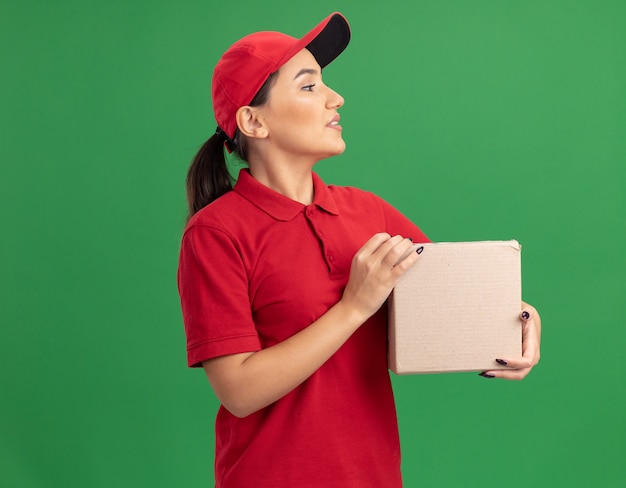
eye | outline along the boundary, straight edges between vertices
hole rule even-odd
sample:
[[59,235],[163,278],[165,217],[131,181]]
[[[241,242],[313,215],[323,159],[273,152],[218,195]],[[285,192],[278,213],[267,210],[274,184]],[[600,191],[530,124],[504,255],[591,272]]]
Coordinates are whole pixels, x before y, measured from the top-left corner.
[[313,87],[315,86],[315,83],[314,83],[302,87],[303,90],[309,91],[313,91]]

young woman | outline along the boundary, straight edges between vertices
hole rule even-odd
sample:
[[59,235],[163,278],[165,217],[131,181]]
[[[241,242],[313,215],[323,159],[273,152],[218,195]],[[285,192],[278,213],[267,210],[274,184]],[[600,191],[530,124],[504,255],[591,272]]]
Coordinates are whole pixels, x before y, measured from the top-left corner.
[[[322,69],[343,51],[351,37],[346,18],[335,12],[300,39],[275,32],[257,32],[237,41],[222,57],[214,70],[212,94],[218,129],[200,150],[189,170],[187,185],[190,217],[182,240],[178,281],[187,340],[188,365],[202,368],[222,405],[216,419],[216,487],[377,487],[401,487],[400,446],[386,353],[386,299],[401,276],[419,259],[422,247],[411,253],[413,243],[429,242],[421,230],[391,206],[373,194],[347,187],[327,186],[312,170],[317,161],[344,152],[339,112],[345,100],[322,82]],[[522,303],[524,341],[522,358],[503,358],[510,370],[484,372],[483,376],[522,379],[539,360],[540,318],[533,308]],[[224,156],[224,146],[249,164],[232,187]]]

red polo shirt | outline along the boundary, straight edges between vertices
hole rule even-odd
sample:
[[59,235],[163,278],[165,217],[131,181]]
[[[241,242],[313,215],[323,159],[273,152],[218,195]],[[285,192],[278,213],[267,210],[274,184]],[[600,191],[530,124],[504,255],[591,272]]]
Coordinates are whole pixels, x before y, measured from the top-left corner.
[[[426,236],[398,211],[373,194],[349,187],[326,186],[317,175],[313,175],[315,195],[312,205],[300,204],[264,186],[243,169],[234,189],[194,215],[186,227],[181,248],[178,281],[187,341],[188,364],[193,367],[212,357],[258,350],[280,342],[308,326],[339,301],[348,279],[352,258],[367,240],[380,231],[410,237],[416,242],[428,242]],[[400,452],[395,408],[387,366],[386,311],[384,307],[354,333],[352,337],[309,379],[277,402],[243,419],[237,418],[221,407],[216,418],[216,487],[247,487],[342,487],[401,487]]]

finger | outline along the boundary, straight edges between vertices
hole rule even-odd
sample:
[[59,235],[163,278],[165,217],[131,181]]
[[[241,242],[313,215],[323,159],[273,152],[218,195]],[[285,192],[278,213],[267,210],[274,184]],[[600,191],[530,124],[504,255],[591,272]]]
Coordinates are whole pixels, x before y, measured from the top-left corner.
[[516,380],[518,381],[524,379],[528,375],[532,368],[523,368],[525,369],[507,370],[494,370],[484,371],[478,375],[489,379],[496,379],[494,378],[509,380]]
[[401,259],[396,262],[392,269],[393,275],[401,276],[409,269],[415,264],[420,257],[425,247],[421,245],[416,246],[411,246]]
[[[525,324],[531,322],[535,331],[537,342],[539,345],[541,338],[541,328],[542,330],[541,318],[539,314],[535,308],[527,303],[522,301],[522,311],[520,316]],[[528,315],[528,319],[524,318]],[[525,311],[528,314],[524,314]]]
[[381,244],[372,254],[375,259],[386,267],[392,268],[394,262],[398,260],[404,249],[408,248],[411,244],[409,240],[399,235],[391,237]]
[[527,358],[534,359],[538,358],[539,352],[539,341],[537,331],[534,323],[530,322],[525,324],[522,332],[522,356]]
[[360,249],[357,254],[361,254],[369,256],[376,252],[380,247],[382,245],[390,239],[391,239],[391,235],[387,233],[378,233],[371,237]]
[[487,378],[497,378],[511,380],[520,380],[526,377],[538,362],[539,358],[539,318],[534,308],[526,303],[522,301],[522,310],[519,317],[522,321],[522,357],[496,359],[497,363],[510,369],[484,371],[478,375]]
[[521,303],[522,307],[521,308],[522,312],[525,311],[527,311],[531,316],[535,314],[536,314],[536,310],[533,306],[522,300]]
[[375,253],[385,267],[393,268],[397,264],[402,261],[402,256],[412,247],[412,241],[399,235],[396,235],[392,237],[378,248]]
[[516,358],[508,358],[496,359],[495,362],[502,366],[505,366],[511,369],[517,369],[532,368],[534,365],[532,357],[523,357]]
[[524,324],[522,334],[522,357],[506,357],[495,359],[496,363],[509,368],[514,369],[532,368],[538,363],[540,355],[539,350],[539,342],[536,329],[532,320]]
[[378,233],[371,237],[355,254],[353,259],[355,263],[364,263],[370,261],[373,254],[386,242],[392,237],[386,233]]
[[[394,263],[394,267],[401,263],[402,261],[408,257],[413,253],[421,254],[424,248],[420,243],[416,243],[418,244],[413,244],[408,247],[402,254],[398,260]],[[413,242],[408,239],[406,239],[406,241],[411,242]]]
[[519,315],[519,318],[522,319],[522,322],[527,322],[533,318],[533,307],[524,302],[522,302],[522,310]]
[[536,316],[532,316],[529,320],[523,324],[522,337],[522,355],[533,360],[533,365],[538,363],[540,356],[540,328],[536,319]]

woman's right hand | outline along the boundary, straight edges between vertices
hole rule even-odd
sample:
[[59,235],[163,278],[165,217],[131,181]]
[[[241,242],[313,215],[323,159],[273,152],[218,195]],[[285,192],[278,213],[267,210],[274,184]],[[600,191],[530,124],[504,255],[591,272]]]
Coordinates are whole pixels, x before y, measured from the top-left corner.
[[361,317],[363,322],[376,312],[383,304],[400,278],[418,259],[423,247],[419,247],[399,262],[398,261],[413,245],[412,241],[399,235],[393,236],[386,233],[380,233],[373,236],[355,255],[352,261],[349,280],[344,291],[341,301]]
[[341,300],[313,323],[299,332],[279,343],[259,351],[222,356],[205,361],[203,365],[207,376],[221,403],[234,415],[243,417],[269,405],[282,397],[304,381],[335,353],[362,324],[380,308],[399,279],[418,259],[418,252],[412,252],[405,258],[398,262],[412,246],[411,241],[400,236],[392,237],[388,234],[376,234],[353,257],[349,280]]

